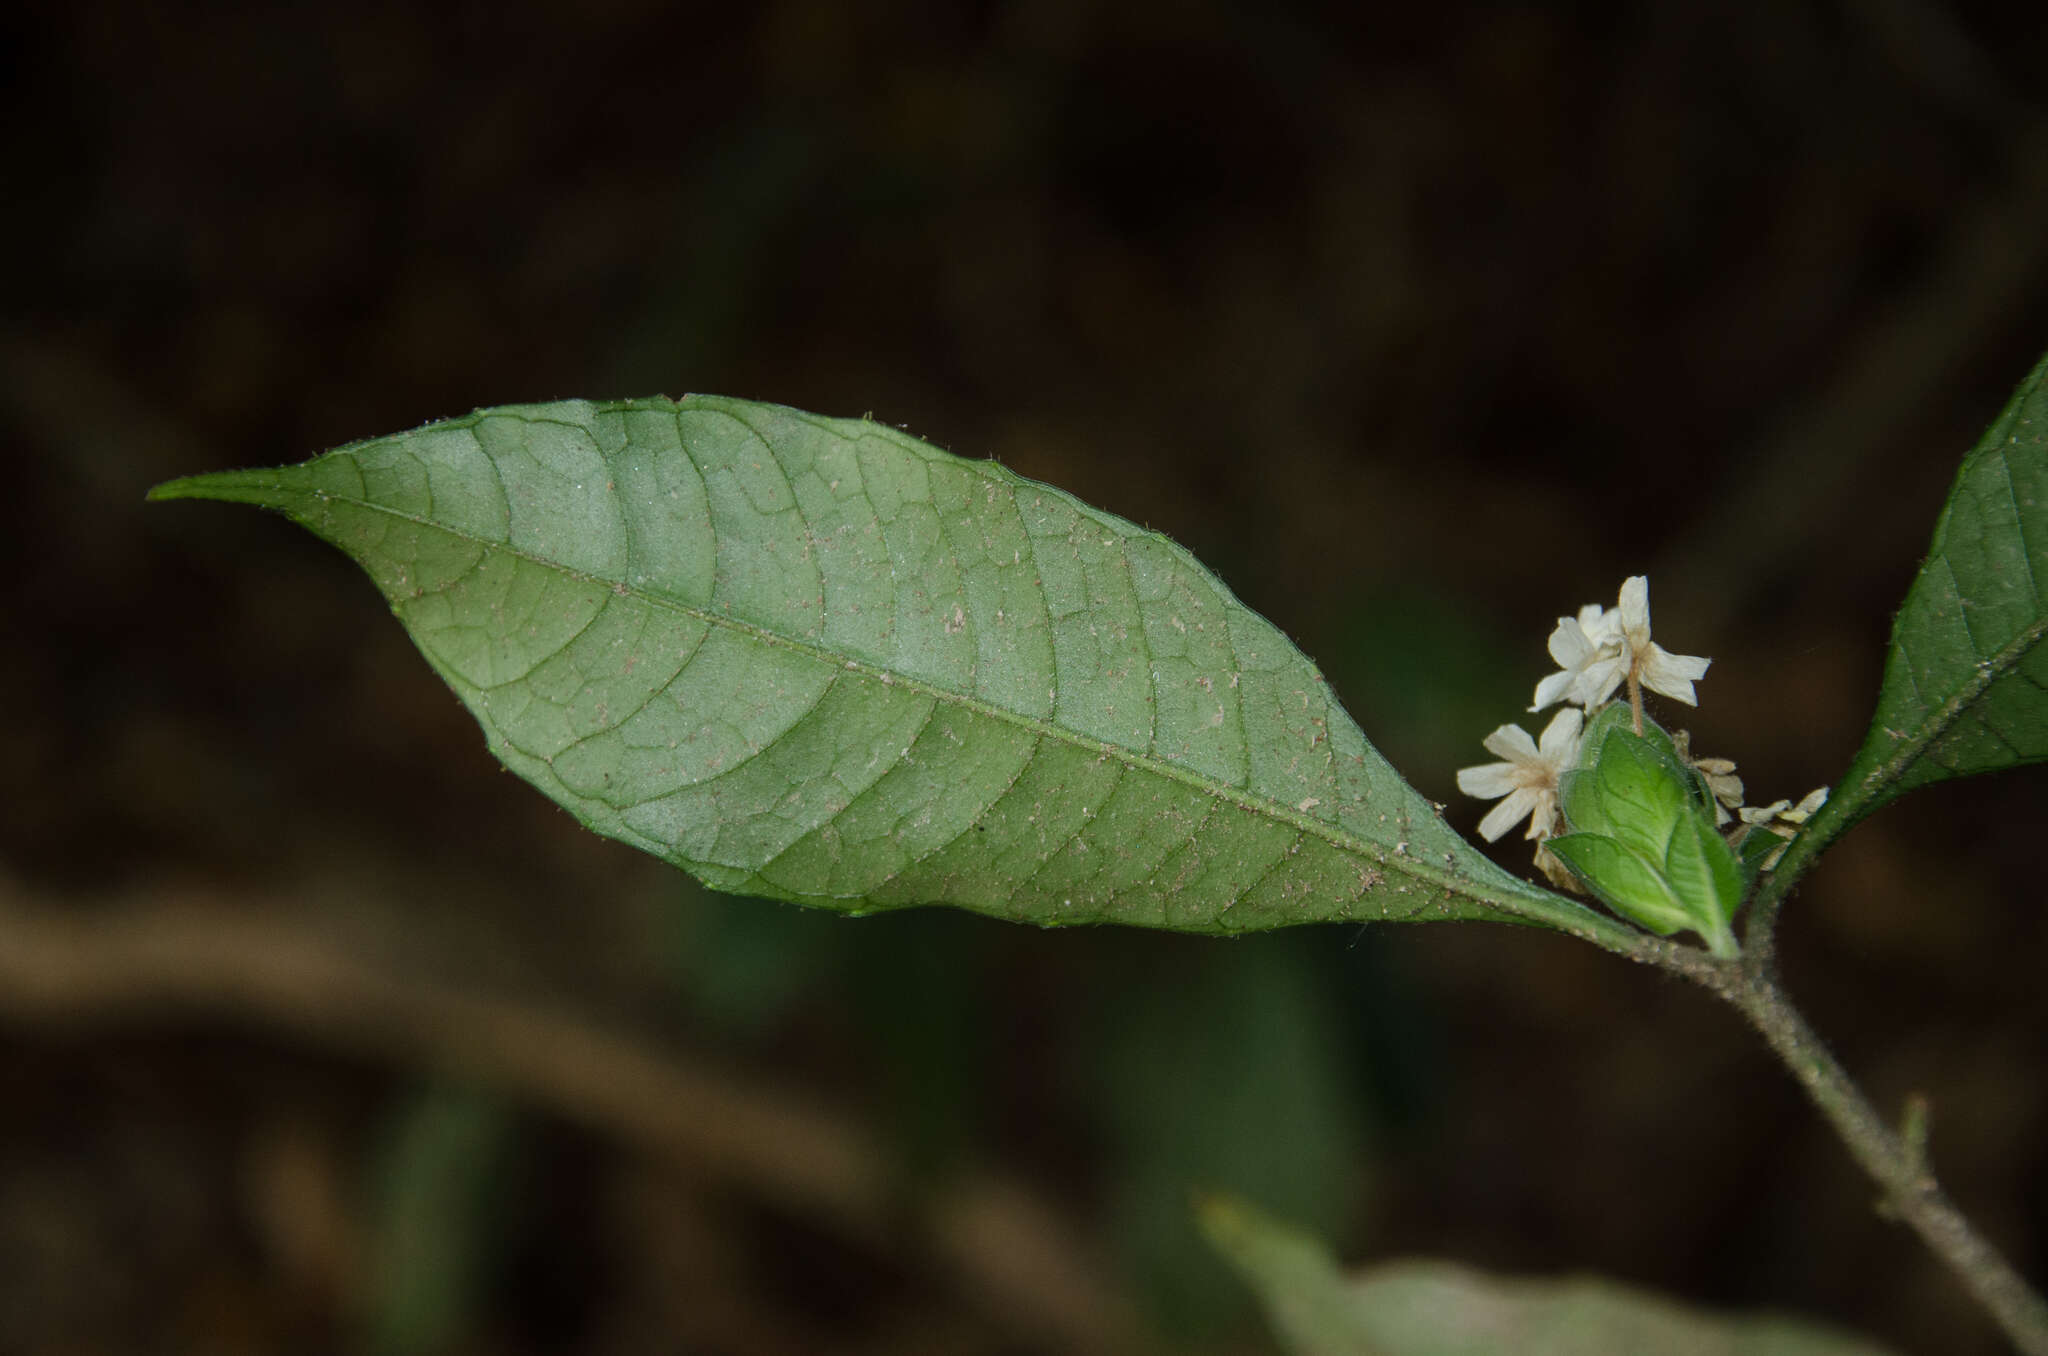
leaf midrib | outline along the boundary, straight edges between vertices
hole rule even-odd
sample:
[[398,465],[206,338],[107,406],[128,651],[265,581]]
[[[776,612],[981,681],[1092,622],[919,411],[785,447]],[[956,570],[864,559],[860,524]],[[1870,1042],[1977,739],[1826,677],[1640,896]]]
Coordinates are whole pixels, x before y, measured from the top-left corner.
[[323,504],[340,503],[429,529],[488,551],[496,551],[577,580],[607,588],[614,593],[825,662],[840,669],[864,675],[1069,745],[1115,758],[1128,767],[1165,778],[1316,837],[1345,852],[1435,887],[1556,926],[1561,921],[1478,889],[1468,878],[1432,868],[1424,861],[1368,841],[1276,801],[1248,793],[1121,745],[1089,739],[1067,728],[793,637],[728,614],[702,608],[543,557],[508,543],[492,541],[434,519],[334,491],[311,489],[300,491]]
[[1905,778],[1911,767],[1948,733],[1990,688],[2007,676],[2048,633],[2048,617],[2040,617],[2026,627],[1990,659],[1980,661],[1972,678],[1937,706],[1918,728],[1872,771],[1864,782],[1867,791],[1886,791]]

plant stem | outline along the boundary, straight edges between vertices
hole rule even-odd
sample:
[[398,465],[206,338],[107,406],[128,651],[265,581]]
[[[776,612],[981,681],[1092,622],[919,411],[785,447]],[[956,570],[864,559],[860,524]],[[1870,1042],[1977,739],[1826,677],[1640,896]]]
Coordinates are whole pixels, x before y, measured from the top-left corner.
[[1696,979],[1743,1012],[1793,1073],[1858,1162],[1883,1190],[1885,1205],[1918,1232],[1923,1240],[1958,1276],[2026,1356],[2048,1356],[2048,1304],[1963,1215],[1938,1186],[1921,1145],[1900,1134],[1875,1109],[1787,998],[1771,969],[1745,965],[1685,963],[1665,966]]
[[1746,921],[1743,939],[1745,971],[1754,981],[1768,978],[1775,964],[1775,928],[1781,905],[1820,854],[1853,823],[1846,802],[1839,797],[1830,799],[1799,832],[1778,862],[1762,876],[1746,905]]
[[1926,1104],[1916,1096],[1908,1105],[1902,1134],[1880,1115],[1796,1009],[1778,981],[1775,960],[1775,926],[1781,904],[1821,852],[1854,821],[1846,806],[1831,802],[1814,817],[1750,898],[1741,957],[1733,962],[1713,959],[1692,948],[1647,949],[1622,953],[1695,980],[1741,1011],[1795,1076],[1854,1157],[1882,1189],[1885,1207],[1916,1230],[1928,1247],[1953,1270],[2026,1356],[2048,1356],[2048,1303],[1980,1233],[1939,1188],[1926,1156]]

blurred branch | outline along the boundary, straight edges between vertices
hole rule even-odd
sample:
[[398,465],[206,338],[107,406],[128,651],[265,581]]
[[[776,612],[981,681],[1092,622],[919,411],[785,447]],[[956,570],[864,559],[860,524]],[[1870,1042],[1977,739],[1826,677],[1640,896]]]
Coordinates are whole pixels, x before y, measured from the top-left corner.
[[2005,80],[1987,54],[1942,5],[1916,0],[1842,0],[1843,17],[1910,85],[1946,109],[1973,118],[1986,128],[2024,124],[2040,125],[2042,109],[2034,99]]
[[[1793,413],[1774,435],[1741,454],[1714,511],[1668,549],[1651,572],[1725,581],[1725,587],[1702,591],[1695,623],[1710,631],[1726,627],[1766,588],[1794,567],[1821,524],[1838,517],[1837,503],[1893,429],[1910,425],[1949,391],[1977,353],[2028,310],[2048,273],[2048,254],[2039,245],[2048,235],[2048,122],[2036,120],[2016,128],[2007,149],[2006,183],[1974,203],[1959,203],[1951,214],[1954,225],[1935,258],[1842,359],[1831,382]],[[1962,449],[1944,448],[1936,452],[1952,462]]]
[[90,912],[26,906],[14,884],[0,877],[0,1020],[47,1024],[159,1023],[178,1014],[239,1019],[346,1052],[487,1085],[649,1153],[677,1158],[777,1205],[879,1247],[921,1247],[936,1255],[980,1305],[1010,1328],[1069,1351],[1141,1350],[1136,1322],[1084,1241],[1022,1184],[990,1175],[964,1176],[912,1207],[907,1222],[887,1154],[852,1118],[772,1088],[749,1084],[575,1015],[516,998],[471,991],[361,955],[274,918],[263,904],[125,903]]

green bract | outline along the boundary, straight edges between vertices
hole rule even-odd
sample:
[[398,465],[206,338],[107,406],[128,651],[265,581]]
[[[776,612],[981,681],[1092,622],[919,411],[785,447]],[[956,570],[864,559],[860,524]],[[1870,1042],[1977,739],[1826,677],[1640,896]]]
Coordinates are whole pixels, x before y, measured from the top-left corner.
[[1715,955],[1732,956],[1738,950],[1729,926],[1745,892],[1746,876],[1735,854],[1716,829],[1711,799],[1701,778],[1681,761],[1668,734],[1647,718],[1640,736],[1631,729],[1632,714],[1624,704],[1612,703],[1594,717],[1582,742],[1580,766],[1563,779],[1560,802],[1570,832],[1549,840],[1547,847],[1570,867],[1594,895],[1619,913],[1661,936],[1689,929],[1702,935]]
[[1445,825],[1363,737],[1307,658],[1174,543],[993,464],[959,459],[883,425],[710,396],[501,408],[340,449],[297,466],[196,477],[159,486],[153,497],[229,499],[277,509],[354,556],[377,584],[426,657],[477,717],[493,753],[589,826],[684,867],[713,887],[852,912],[938,902],[1041,925],[1112,922],[1216,933],[1339,919],[1516,918],[1612,940],[1612,922],[1502,872]]

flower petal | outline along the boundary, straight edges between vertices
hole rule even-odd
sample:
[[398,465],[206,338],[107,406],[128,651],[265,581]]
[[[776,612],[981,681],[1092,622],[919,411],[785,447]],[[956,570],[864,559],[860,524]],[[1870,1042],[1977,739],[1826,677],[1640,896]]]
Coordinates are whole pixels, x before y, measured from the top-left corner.
[[1755,825],[1768,824],[1791,805],[1790,801],[1782,799],[1768,805],[1743,807],[1737,812],[1744,823]]
[[1562,699],[1580,676],[1574,671],[1567,669],[1548,676],[1539,682],[1534,695],[1534,704],[1528,708],[1530,713],[1538,713]]
[[1489,842],[1497,841],[1534,808],[1539,795],[1533,788],[1521,787],[1510,794],[1491,810],[1482,820],[1479,826],[1479,834]]
[[1558,774],[1576,764],[1584,720],[1583,711],[1568,706],[1553,717],[1542,733],[1539,746],[1540,755]]
[[1599,661],[1587,668],[1574,683],[1569,699],[1589,709],[1600,705],[1610,699],[1623,681],[1628,667],[1623,656],[1617,656]]
[[1514,764],[1503,762],[1464,768],[1457,771],[1456,780],[1460,791],[1475,798],[1492,799],[1509,794],[1517,785]]
[[1647,576],[1638,575],[1627,578],[1621,587],[1616,611],[1619,615],[1619,630],[1632,633],[1647,632],[1650,624]]
[[1695,656],[1675,655],[1652,643],[1639,670],[1639,677],[1645,687],[1686,704],[1698,705],[1692,683],[1705,675],[1711,663],[1710,659]]
[[1583,667],[1587,658],[1597,651],[1598,645],[1586,632],[1580,622],[1572,618],[1560,618],[1547,643],[1547,651],[1562,668],[1571,670]]
[[1785,821],[1797,825],[1802,825],[1826,802],[1829,788],[1823,787],[1807,794],[1794,808],[1781,811],[1779,817]]
[[1538,747],[1533,738],[1518,725],[1504,725],[1497,728],[1482,741],[1484,747],[1489,751],[1513,763],[1521,763],[1535,760],[1538,756]]

